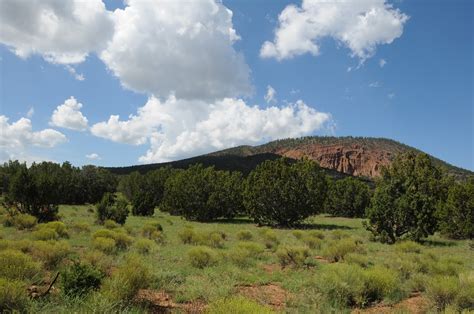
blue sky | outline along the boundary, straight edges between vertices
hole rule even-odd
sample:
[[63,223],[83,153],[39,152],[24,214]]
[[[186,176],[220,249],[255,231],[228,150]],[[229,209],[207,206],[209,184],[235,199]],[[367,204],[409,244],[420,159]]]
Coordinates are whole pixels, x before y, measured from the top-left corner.
[[[140,16],[151,10],[143,3],[138,5],[132,0],[127,6],[117,1],[98,2],[93,9],[82,8],[80,2],[70,0],[72,4],[87,12],[95,12],[93,21],[82,26],[83,15],[68,23],[61,33],[46,24],[45,30],[25,29],[20,25],[0,17],[1,28],[8,31],[0,35],[0,113],[2,117],[1,159],[72,161],[74,165],[93,164],[115,166],[177,159],[241,144],[256,144],[282,137],[307,135],[366,136],[391,138],[420,149],[457,166],[474,170],[473,31],[473,1],[368,1],[367,9],[360,6],[333,7],[339,18],[336,22],[326,22],[326,7],[306,5],[298,1],[222,1],[213,12],[205,2],[183,3],[177,8],[154,2],[164,13]],[[20,19],[45,9],[59,15],[63,11],[53,7],[27,9],[19,5],[14,8]],[[362,29],[355,23],[370,10],[375,13],[370,28]],[[145,21],[139,34],[133,32],[133,16],[138,16]],[[279,32],[284,36],[296,28],[299,22],[304,26],[280,42],[275,35]],[[270,42],[273,50],[262,54],[263,42]],[[291,15],[285,24],[278,20],[283,11]],[[182,22],[167,21],[168,17],[182,16]],[[310,18],[319,29],[310,30],[312,24],[304,24]],[[270,85],[276,93],[265,100]],[[120,115],[118,120],[109,119],[111,115]],[[240,38],[235,38],[229,28],[233,29]],[[304,46],[305,39],[314,45]],[[39,26],[46,22],[38,18]]]

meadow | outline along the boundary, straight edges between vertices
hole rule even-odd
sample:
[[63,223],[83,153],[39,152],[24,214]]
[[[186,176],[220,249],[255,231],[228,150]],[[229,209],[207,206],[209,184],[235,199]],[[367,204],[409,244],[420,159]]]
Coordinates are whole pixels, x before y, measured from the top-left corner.
[[[123,227],[107,220],[104,225],[97,224],[93,206],[60,205],[59,210],[60,221],[39,225],[22,215],[11,222],[4,208],[0,210],[0,304],[2,310],[15,309],[26,312],[59,313],[81,312],[167,313],[430,313],[472,313],[474,301],[474,242],[467,240],[447,240],[435,234],[421,244],[405,240],[392,245],[372,241],[371,235],[363,226],[363,219],[333,217],[325,215],[312,216],[304,221],[299,229],[260,228],[249,219],[241,218],[204,223],[186,221],[182,218],[158,211],[151,217],[129,216]],[[51,284],[59,272],[57,280]]]

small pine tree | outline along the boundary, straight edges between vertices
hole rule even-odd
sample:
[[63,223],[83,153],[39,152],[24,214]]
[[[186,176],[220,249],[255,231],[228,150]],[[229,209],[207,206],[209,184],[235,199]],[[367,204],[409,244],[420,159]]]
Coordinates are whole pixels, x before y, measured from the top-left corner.
[[100,202],[96,206],[96,210],[97,218],[99,223],[103,223],[107,220],[112,220],[119,224],[123,225],[127,218],[129,213],[128,206],[128,202],[121,198],[117,198],[114,194],[110,193],[105,193],[102,198]]

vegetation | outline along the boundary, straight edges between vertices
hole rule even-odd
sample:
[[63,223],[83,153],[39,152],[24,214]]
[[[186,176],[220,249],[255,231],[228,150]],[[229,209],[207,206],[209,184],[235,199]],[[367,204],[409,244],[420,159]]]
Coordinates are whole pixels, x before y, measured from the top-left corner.
[[124,224],[126,220],[129,213],[128,204],[126,200],[119,198],[115,195],[111,193],[105,193],[100,202],[96,206],[97,219],[99,223],[105,223],[105,221],[110,220],[122,225]]
[[308,160],[303,160],[290,165],[287,159],[279,159],[274,161],[267,161],[258,166],[249,176],[245,184],[244,197],[245,205],[251,217],[259,224],[293,226],[308,217],[321,211],[326,197],[327,182],[325,176],[316,163]]
[[359,180],[352,177],[349,177],[336,181],[332,181],[328,190],[328,195],[326,209],[327,212],[335,216],[346,217],[364,217],[366,209],[370,203],[370,191],[368,185]]
[[437,227],[437,222],[435,214],[438,207],[444,198],[442,172],[434,166],[428,156],[424,154],[416,155],[410,153],[398,156],[391,166],[383,170],[382,177],[377,184],[372,201],[371,207],[368,208],[367,215],[369,222],[368,229],[381,241],[393,243],[404,236],[418,241],[434,233]]

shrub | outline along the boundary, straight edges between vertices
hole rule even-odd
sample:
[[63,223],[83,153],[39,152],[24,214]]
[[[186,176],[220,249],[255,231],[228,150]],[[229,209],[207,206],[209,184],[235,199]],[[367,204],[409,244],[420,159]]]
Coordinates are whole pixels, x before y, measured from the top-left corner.
[[68,242],[64,241],[35,241],[31,250],[32,256],[42,261],[47,269],[52,269],[59,265],[65,257],[66,258],[71,252],[71,248]]
[[26,286],[23,282],[19,281],[0,278],[0,312],[3,313],[26,312],[29,304],[29,299],[26,293]]
[[237,244],[237,248],[245,250],[251,253],[252,256],[257,256],[264,252],[264,248],[263,246],[257,243],[248,241],[244,241],[242,242],[238,242]]
[[104,275],[98,270],[92,266],[88,264],[75,263],[64,270],[61,274],[61,280],[63,291],[63,293],[69,296],[81,296],[91,291],[99,288]]
[[199,246],[194,248],[193,248],[188,251],[188,258],[192,266],[199,268],[204,268],[210,266],[211,266],[217,263],[217,255],[213,249],[203,246]]
[[149,239],[144,238],[136,241],[134,244],[135,249],[141,254],[149,254],[154,246],[155,242]]
[[185,227],[185,228],[178,232],[178,236],[184,245],[185,244],[193,244],[195,245],[201,242],[202,240],[200,236],[193,228]]
[[257,257],[262,253],[264,249],[261,245],[253,242],[239,242],[236,247],[230,252],[228,256],[231,261],[235,264],[239,266],[246,266],[250,265],[253,259]]
[[310,236],[304,236],[306,237],[302,238],[303,243],[304,243],[311,249],[320,249],[322,244],[322,240],[318,238]]
[[325,200],[327,187],[327,181],[325,175],[315,162],[308,160],[298,161],[292,164],[287,159],[269,160],[265,161],[257,166],[249,175],[245,183],[244,194],[244,202],[246,209],[257,224],[293,226],[310,216],[317,213],[322,207]]
[[13,280],[16,279],[21,280],[28,279],[32,277],[40,271],[39,265],[32,260],[31,257],[19,251],[8,249],[0,252],[0,277]]
[[270,314],[275,312],[269,308],[262,305],[252,300],[250,300],[240,296],[236,296],[215,301],[209,304],[208,308],[206,309],[205,313],[210,314],[242,314],[253,313]]
[[112,220],[121,225],[125,223],[129,213],[127,201],[121,198],[117,198],[114,194],[110,193],[105,193],[100,202],[96,206],[97,220],[98,218],[99,223],[103,223],[107,220]]
[[273,230],[265,229],[261,234],[264,240],[264,242],[265,246],[269,249],[276,249],[277,245],[278,247],[279,241],[277,235]]
[[37,223],[37,218],[31,215],[27,214],[18,214],[14,216],[13,217],[13,224],[16,228],[21,230],[24,229],[32,229]]
[[214,231],[207,234],[202,237],[203,238],[205,239],[205,244],[211,247],[216,248],[221,248],[224,246],[225,234],[222,234],[224,233]]
[[39,230],[49,229],[53,230],[57,233],[59,237],[66,238],[70,237],[69,236],[67,226],[62,222],[58,221],[55,221],[46,223],[42,224],[39,224],[37,228]]
[[461,288],[456,298],[456,304],[459,309],[474,309],[474,272],[472,271],[469,273],[459,274],[460,286]]
[[297,267],[305,265],[307,261],[307,259],[310,255],[309,250],[305,247],[301,247],[294,246],[290,247],[283,247],[278,249],[276,253],[280,263],[283,266],[287,266],[289,265]]
[[323,251],[323,255],[328,259],[333,262],[337,262],[343,259],[349,253],[357,252],[361,249],[359,245],[351,238],[346,238],[329,244]]
[[236,235],[238,240],[245,240],[247,241],[252,239],[253,237],[253,233],[248,230],[239,230]]
[[366,255],[355,253],[349,253],[344,256],[344,261],[350,264],[354,264],[364,268],[367,268],[371,263],[369,259]]
[[146,223],[145,223],[142,229],[142,235],[145,237],[150,238],[153,233],[157,231],[162,232],[163,230],[163,229],[160,223],[156,222],[148,222]]
[[294,230],[293,232],[292,230],[292,235],[297,239],[302,239],[305,234],[306,233],[300,230]]
[[106,219],[104,223],[104,227],[108,229],[114,229],[119,227],[119,225],[114,221],[110,219]]
[[447,306],[455,301],[456,298],[459,293],[459,279],[453,276],[442,276],[438,275],[430,278],[427,284],[426,291],[429,298],[434,304],[438,310],[443,310]]
[[109,270],[113,263],[113,261],[112,257],[105,255],[102,251],[96,250],[92,250],[85,253],[84,252],[83,259],[84,261],[90,264],[95,268],[99,270],[104,274]]
[[93,240],[92,244],[94,248],[99,250],[107,254],[111,254],[115,252],[116,248],[116,244],[115,240],[111,238],[99,237],[94,237]]
[[105,296],[110,300],[116,302],[126,302],[132,300],[138,291],[139,289],[148,287],[151,281],[151,273],[149,268],[139,255],[131,254],[125,257],[125,262],[119,266],[116,272],[109,279],[104,282],[103,289]]
[[[129,236],[122,230],[117,230],[115,231],[107,229],[101,229],[96,231],[93,235],[93,239],[100,238],[105,238],[114,240],[115,245],[117,249],[124,250],[128,248],[133,241],[133,238]],[[97,242],[103,242],[105,245],[104,250],[107,246],[103,240],[101,240]],[[110,253],[112,252],[108,251],[106,252]],[[109,244],[111,243],[109,240]]]
[[32,237],[37,240],[41,240],[45,241],[50,240],[55,240],[59,239],[59,235],[58,234],[54,229],[47,228],[43,228],[32,232]]
[[399,281],[397,275],[394,271],[384,268],[374,268],[365,270],[358,266],[342,263],[327,265],[324,270],[316,279],[316,284],[319,290],[327,296],[329,300],[335,304],[350,306],[355,306],[364,307],[373,302],[380,301],[386,297],[395,296],[396,292],[400,292]]
[[405,253],[421,253],[423,246],[415,242],[411,241],[404,241],[396,244],[395,247],[396,250]]

